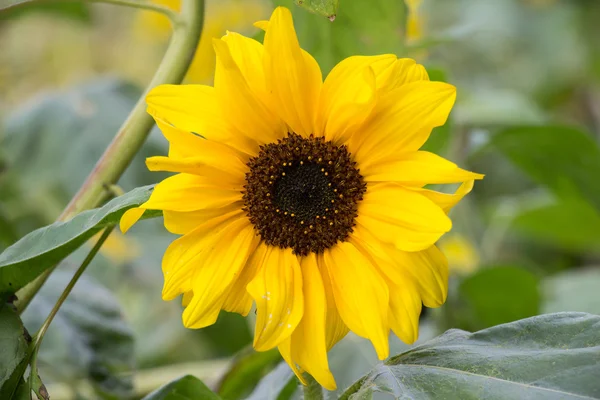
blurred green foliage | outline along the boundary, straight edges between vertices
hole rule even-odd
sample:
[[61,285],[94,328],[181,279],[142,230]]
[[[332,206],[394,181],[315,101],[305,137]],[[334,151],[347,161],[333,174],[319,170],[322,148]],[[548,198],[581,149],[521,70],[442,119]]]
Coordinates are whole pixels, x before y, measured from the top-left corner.
[[212,392],[202,381],[192,376],[188,375],[175,381],[171,382],[145,397],[143,398],[146,400],[191,400],[197,399],[208,400],[218,400],[221,398]]

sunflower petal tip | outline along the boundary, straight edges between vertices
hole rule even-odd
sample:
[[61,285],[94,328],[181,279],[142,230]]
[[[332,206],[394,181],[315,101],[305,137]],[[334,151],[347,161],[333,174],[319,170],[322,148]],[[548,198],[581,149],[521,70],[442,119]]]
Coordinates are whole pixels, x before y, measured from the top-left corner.
[[269,21],[267,20],[260,20],[262,21],[258,21],[253,24],[254,26],[255,27],[264,31],[267,31],[269,23]]
[[122,216],[119,222],[119,227],[122,233],[125,233],[141,218],[145,211],[145,209],[140,207],[135,207],[126,211]]
[[327,369],[322,371],[321,371],[317,380],[322,387],[329,391],[333,391],[337,390],[337,385],[335,381],[335,379],[332,373]]

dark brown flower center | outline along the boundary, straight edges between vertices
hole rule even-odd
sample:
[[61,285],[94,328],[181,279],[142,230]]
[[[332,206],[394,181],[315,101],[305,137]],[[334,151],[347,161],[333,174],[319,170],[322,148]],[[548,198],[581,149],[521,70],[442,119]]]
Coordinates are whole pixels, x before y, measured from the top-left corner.
[[246,212],[258,233],[267,244],[284,248],[292,248],[295,254],[306,255],[311,252],[319,253],[339,242],[347,239],[353,228],[358,204],[366,190],[366,184],[345,146],[337,146],[321,137],[304,138],[291,132],[287,137],[277,142],[261,146],[259,154],[248,161],[249,170],[246,175],[246,183],[243,196]]

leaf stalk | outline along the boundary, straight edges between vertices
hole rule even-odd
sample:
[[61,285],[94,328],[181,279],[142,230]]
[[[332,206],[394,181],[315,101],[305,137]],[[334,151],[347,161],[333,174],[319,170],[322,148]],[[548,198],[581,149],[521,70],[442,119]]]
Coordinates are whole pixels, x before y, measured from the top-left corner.
[[[145,95],[153,88],[162,84],[178,84],[182,82],[193,58],[202,31],[204,12],[204,0],[182,0],[181,12],[177,14],[177,22],[173,26],[173,35],[164,57],[159,67],[144,93],[79,190],[59,217],[58,221],[66,221],[82,211],[96,207],[105,201],[110,197],[110,191],[105,189],[117,182],[145,141],[154,123],[152,117],[146,112]],[[47,270],[37,278],[17,293],[18,300],[15,304],[21,314],[55,268]],[[143,3],[133,0],[97,0],[114,4],[129,5]]]

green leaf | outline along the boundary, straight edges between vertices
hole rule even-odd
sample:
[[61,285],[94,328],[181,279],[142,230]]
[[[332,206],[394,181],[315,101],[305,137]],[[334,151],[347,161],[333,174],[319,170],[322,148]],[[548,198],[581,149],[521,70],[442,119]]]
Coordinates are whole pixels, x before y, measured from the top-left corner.
[[[38,364],[40,375],[64,382],[72,382],[82,378],[88,378],[99,398],[106,399],[122,399],[131,397],[133,388],[132,375],[135,364],[134,343],[133,331],[124,319],[122,308],[112,293],[89,276],[83,275],[78,281],[56,315],[45,336],[38,357]],[[72,271],[58,270],[51,275],[22,316],[26,326],[37,329],[41,325],[72,276]],[[55,370],[55,365],[61,365],[60,371]]]
[[465,327],[469,329],[480,329],[537,315],[540,304],[540,296],[537,278],[530,272],[522,268],[511,266],[498,266],[489,268],[484,268],[463,280],[459,289],[459,294],[466,304],[464,309],[457,313],[465,320]]
[[339,0],[294,0],[295,4],[313,13],[324,16],[328,18],[333,21],[336,17],[337,11],[339,4]]
[[278,366],[262,379],[251,394],[246,400],[287,400],[293,393],[288,390],[290,385],[296,386],[297,381],[292,371],[285,361],[282,361]]
[[[35,230],[27,235],[0,254],[0,294],[9,294],[15,292],[34,279],[45,270],[55,265],[79,247],[100,230],[108,226],[117,224],[120,218],[126,210],[144,203],[149,197],[153,189],[152,185],[143,187],[137,188],[120,197],[113,199],[101,208],[86,211],[65,222],[60,222]],[[153,211],[147,211],[143,217],[148,218],[159,216],[161,212]]]
[[558,202],[525,211],[516,217],[514,221],[514,226],[517,230],[535,238],[555,244],[565,248],[578,250],[600,248],[600,213],[588,202],[582,199],[571,198],[558,200]]
[[0,399],[10,399],[17,390],[17,388],[21,382],[29,361],[29,344],[31,338],[25,329],[22,322],[11,304],[6,303],[0,306]]
[[163,386],[154,392],[143,398],[143,400],[218,400],[221,398],[209,389],[203,382],[193,376],[187,375]]
[[251,346],[236,357],[228,371],[224,374],[217,391],[224,398],[230,400],[241,399],[253,389],[262,376],[274,366],[281,358],[278,351],[276,349],[266,352],[256,352]]
[[31,390],[28,382],[26,382],[22,377],[11,399],[12,400],[32,400]]
[[534,317],[472,333],[459,330],[451,330],[429,342],[392,358],[377,367],[342,396],[341,399],[356,399],[370,391],[387,393],[399,398],[432,399],[569,399],[600,398],[600,382],[598,378],[598,365],[600,358],[600,316],[582,313],[557,313]]
[[542,308],[543,312],[547,312],[576,311],[600,314],[600,296],[598,296],[598,288],[600,288],[600,269],[596,267],[584,269],[571,269],[561,273],[548,277],[542,282],[542,286],[545,300]]
[[509,129],[499,133],[492,138],[491,143],[513,162],[534,179],[546,186],[560,197],[567,198],[583,196],[600,210],[600,149],[591,137],[585,133],[574,128],[551,126],[538,126],[534,127],[522,127]]

